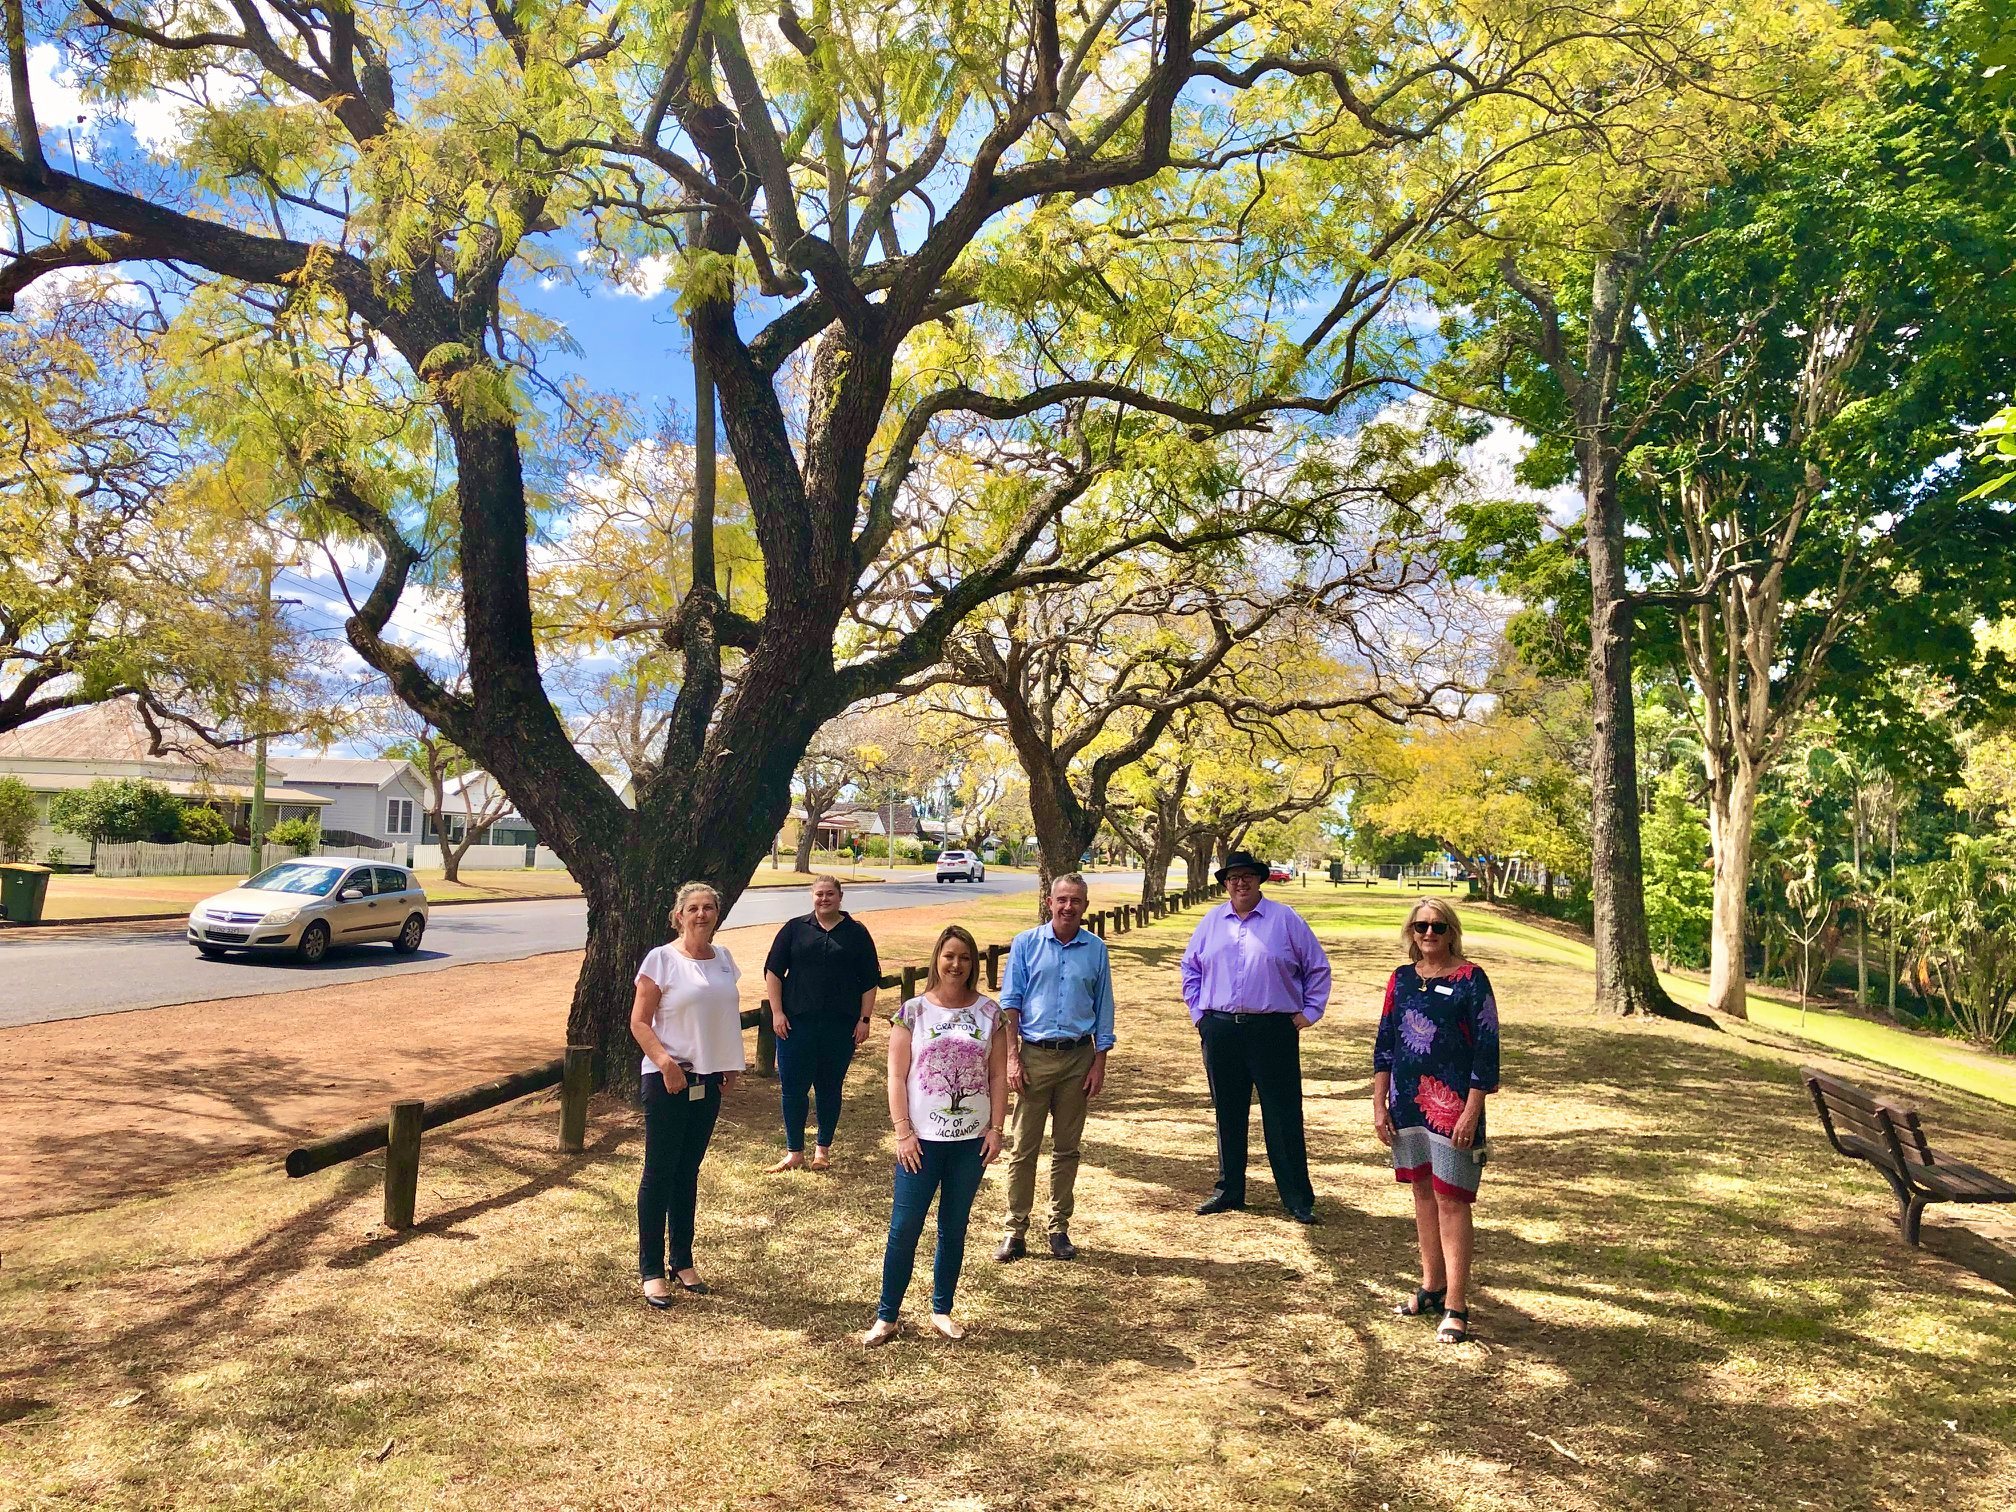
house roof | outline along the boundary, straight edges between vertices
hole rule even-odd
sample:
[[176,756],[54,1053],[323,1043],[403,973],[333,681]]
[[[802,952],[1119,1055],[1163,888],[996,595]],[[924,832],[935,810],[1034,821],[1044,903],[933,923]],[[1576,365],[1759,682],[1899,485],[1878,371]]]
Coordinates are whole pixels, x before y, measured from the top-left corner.
[[[251,798],[250,772],[228,774],[227,780],[151,775],[145,780],[156,783],[175,797],[204,801],[249,802]],[[8,774],[16,777],[32,792],[46,794],[83,789],[102,779],[95,773],[81,771],[56,773],[31,771]],[[327,795],[290,788],[270,781],[264,791],[267,804],[307,807],[327,807],[332,801]]]
[[128,696],[36,721],[0,736],[0,758],[112,763],[139,763],[171,769],[204,769],[235,780],[248,780],[253,768],[253,759],[243,751],[214,745],[180,726],[167,726],[163,733],[171,748],[155,755],[151,750],[152,737],[140,713],[138,701]]
[[288,782],[343,786],[354,785],[381,788],[395,781],[404,772],[410,770],[410,764],[404,760],[297,756],[282,754],[274,757],[272,764]]

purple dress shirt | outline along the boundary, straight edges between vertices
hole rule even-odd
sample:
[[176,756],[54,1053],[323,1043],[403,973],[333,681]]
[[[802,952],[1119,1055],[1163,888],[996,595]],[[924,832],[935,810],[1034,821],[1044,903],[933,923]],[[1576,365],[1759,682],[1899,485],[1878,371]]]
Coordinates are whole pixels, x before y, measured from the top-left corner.
[[1312,1024],[1323,1014],[1331,986],[1331,967],[1311,928],[1293,909],[1263,897],[1243,920],[1228,902],[1209,911],[1199,923],[1181,961],[1182,990],[1194,1024],[1206,1010],[1305,1014]]

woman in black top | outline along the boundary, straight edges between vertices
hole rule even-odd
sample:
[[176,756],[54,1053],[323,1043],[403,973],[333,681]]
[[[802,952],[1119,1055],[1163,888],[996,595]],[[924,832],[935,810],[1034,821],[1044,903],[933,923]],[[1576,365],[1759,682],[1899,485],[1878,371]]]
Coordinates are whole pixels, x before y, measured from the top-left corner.
[[809,1092],[816,1105],[817,1133],[810,1169],[827,1170],[840,1111],[844,1079],[858,1045],[866,1041],[881,973],[874,942],[864,926],[841,909],[842,889],[836,878],[822,876],[812,879],[813,913],[788,921],[777,934],[765,963],[765,986],[775,1035],[787,1153],[770,1171],[781,1172],[805,1166],[804,1141]]

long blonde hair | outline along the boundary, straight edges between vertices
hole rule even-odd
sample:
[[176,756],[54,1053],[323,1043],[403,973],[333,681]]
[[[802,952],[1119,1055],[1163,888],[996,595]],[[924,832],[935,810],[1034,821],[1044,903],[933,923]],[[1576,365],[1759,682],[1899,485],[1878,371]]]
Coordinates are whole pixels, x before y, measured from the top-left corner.
[[968,950],[970,959],[969,976],[963,986],[977,995],[980,963],[980,955],[974,936],[965,928],[956,924],[945,927],[933,947],[927,969],[925,988],[926,992],[935,991],[939,985],[939,959],[944,946],[948,941],[956,939],[964,943]]
[[1401,939],[1409,961],[1417,964],[1421,958],[1420,945],[1412,927],[1423,908],[1434,910],[1447,925],[1447,941],[1449,957],[1454,962],[1464,961],[1462,923],[1453,902],[1447,900],[1421,897],[1411,908],[1401,929]]

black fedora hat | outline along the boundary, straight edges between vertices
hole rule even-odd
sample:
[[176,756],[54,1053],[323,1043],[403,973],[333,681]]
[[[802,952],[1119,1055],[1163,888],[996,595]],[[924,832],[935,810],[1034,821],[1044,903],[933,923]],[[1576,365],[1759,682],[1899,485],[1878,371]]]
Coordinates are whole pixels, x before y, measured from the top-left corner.
[[1272,869],[1248,851],[1236,848],[1226,856],[1225,863],[1215,872],[1215,880],[1222,884],[1231,872],[1243,870],[1255,873],[1262,882],[1268,881]]

